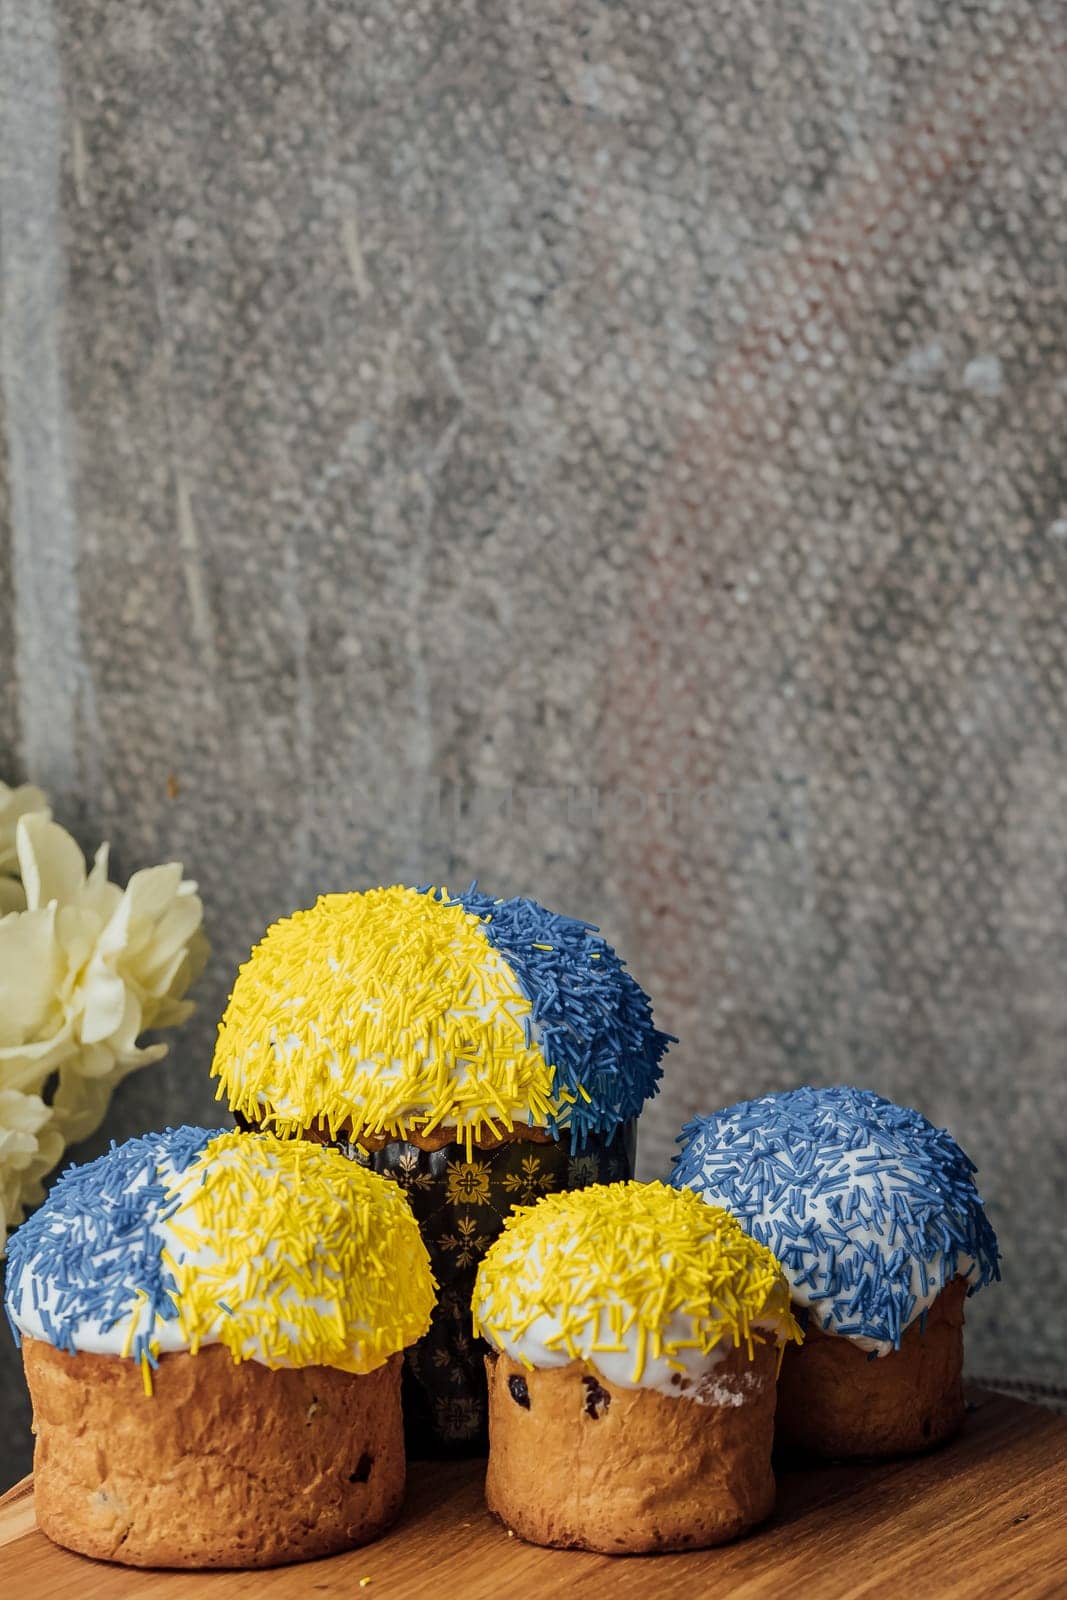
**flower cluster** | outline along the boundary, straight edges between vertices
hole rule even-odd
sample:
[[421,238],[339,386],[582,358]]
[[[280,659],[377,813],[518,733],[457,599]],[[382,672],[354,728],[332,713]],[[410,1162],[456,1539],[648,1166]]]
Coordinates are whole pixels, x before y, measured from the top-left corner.
[[26,902],[24,890],[20,882],[16,843],[16,831],[19,820],[23,815],[38,814],[50,816],[46,795],[40,790],[28,784],[12,789],[0,780],[0,916],[25,908]]
[[18,1224],[26,1208],[43,1199],[42,1179],[55,1167],[67,1145],[87,1138],[101,1123],[115,1086],[128,1073],[166,1055],[166,1044],[137,1047],[141,1033],[180,1024],[193,1008],[184,996],[206,960],[201,900],[177,863],[136,871],[124,890],[108,880],[108,846],[100,846],[89,871],[77,842],[52,819],[44,794],[28,786],[11,789],[0,781],[0,1252],[6,1230]]

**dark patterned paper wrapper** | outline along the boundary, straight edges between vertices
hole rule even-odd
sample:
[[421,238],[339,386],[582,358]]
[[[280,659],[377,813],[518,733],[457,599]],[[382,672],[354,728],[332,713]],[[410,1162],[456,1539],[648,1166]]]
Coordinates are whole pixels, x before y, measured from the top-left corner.
[[572,1152],[569,1140],[541,1142],[519,1139],[490,1148],[474,1146],[469,1160],[464,1144],[452,1144],[430,1151],[404,1141],[391,1142],[372,1154],[354,1143],[337,1146],[351,1158],[397,1181],[406,1190],[428,1250],[440,1291],[429,1333],[405,1354],[404,1408],[408,1453],[416,1458],[482,1455],[487,1449],[487,1398],[484,1357],[487,1347],[471,1330],[471,1301],[478,1264],[514,1205],[531,1204],[550,1193],[633,1177],[636,1128],[631,1122],[618,1130],[611,1141],[588,1138],[581,1152]]

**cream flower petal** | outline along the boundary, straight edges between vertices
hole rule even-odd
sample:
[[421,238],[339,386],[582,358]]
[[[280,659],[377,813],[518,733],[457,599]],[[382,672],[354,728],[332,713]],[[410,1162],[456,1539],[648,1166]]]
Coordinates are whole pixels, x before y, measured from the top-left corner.
[[102,962],[96,961],[91,965],[83,986],[84,1000],[80,1031],[84,1044],[95,1044],[106,1040],[121,1027],[126,1009],[126,986],[121,977],[104,967]]
[[136,1058],[136,1038],[143,1030],[143,1017],[140,999],[128,985],[125,989],[125,1002],[123,1014],[118,1024],[112,1033],[109,1042],[121,1064]]
[[48,1028],[56,1010],[56,991],[63,973],[62,953],[56,937],[56,914],[54,905],[46,909],[17,912],[0,919],[0,1046],[12,1046],[37,1037]]
[[116,1074],[116,1059],[114,1050],[109,1043],[83,1044],[61,1068],[61,1081],[71,1086],[90,1080],[109,1083]]
[[[65,1139],[52,1120],[41,1130],[37,1138],[37,1152],[21,1175],[21,1192],[19,1196],[20,1213],[16,1219],[20,1222],[25,1211],[38,1205],[44,1198],[46,1192],[41,1179],[54,1169],[61,1159],[65,1146]],[[0,1234],[0,1246],[3,1241]]]
[[85,970],[93,958],[100,932],[100,919],[80,901],[75,904],[59,906],[56,915],[57,937],[62,950],[66,966],[65,990],[72,990],[84,977]]
[[176,1026],[186,1021],[196,1008],[192,1001],[176,999],[169,995],[159,1000],[150,1000],[145,1004],[143,1026],[146,1031]]
[[117,1079],[110,1074],[87,1079],[63,1076],[53,1098],[53,1113],[56,1126],[67,1143],[79,1143],[96,1131],[105,1116]]
[[105,925],[114,914],[122,902],[124,892],[107,878],[109,848],[105,843],[98,849],[84,889],[79,898],[79,904],[96,918],[98,927]]
[[89,1137],[98,1128],[106,1113],[115,1085],[132,1070],[148,1065],[163,1058],[167,1053],[167,1046],[160,1043],[136,1052],[136,1058],[126,1069],[116,1068],[104,1075],[88,1077],[70,1075],[64,1070],[60,1076],[60,1083],[53,1098],[53,1112],[57,1128],[62,1132],[66,1143],[77,1143]]
[[188,965],[187,984],[190,984],[200,977],[205,969],[210,955],[211,947],[206,935],[201,927],[190,941],[188,951]]
[[50,808],[46,793],[35,786],[27,784],[15,786],[10,786],[0,779],[0,818],[10,821],[12,832],[19,816],[29,811],[46,811]]
[[180,888],[182,880],[180,864],[168,864],[141,870],[131,876],[121,903],[101,936],[99,948],[105,955],[124,948],[127,958],[138,955],[151,937],[155,920],[163,915]]
[[61,1136],[50,1126],[52,1114],[50,1109],[37,1095],[21,1093],[11,1089],[0,1089],[0,1255],[3,1255],[4,1231],[21,1221],[27,1204],[33,1204],[41,1197],[38,1193],[40,1176],[58,1161],[63,1149]]
[[[194,894],[178,895],[157,920],[150,939],[138,961],[138,975],[144,986],[156,993],[163,993],[169,986],[191,939],[202,923],[203,909],[199,897]],[[168,976],[162,978],[164,970]]]
[[198,928],[190,940],[185,953],[184,961],[177,970],[169,988],[169,995],[173,998],[181,998],[205,969],[210,950],[210,945],[202,930]]
[[39,1093],[49,1076],[78,1050],[71,1025],[66,1022],[55,1034],[37,1041],[0,1049],[0,1079],[6,1088],[29,1093]]
[[18,879],[0,876],[0,917],[26,909],[25,891]]
[[92,865],[87,878],[87,887],[94,887],[99,884],[108,882],[108,873],[110,854],[110,847],[108,842],[104,842],[98,848],[94,856]]
[[16,845],[20,870],[29,908],[36,909],[55,902],[68,902],[76,898],[85,885],[86,873],[84,857],[75,840],[64,829],[41,814],[29,814],[20,818],[16,832]]
[[137,973],[137,984],[141,994],[146,1020],[145,1027],[155,1025],[147,1020],[150,1013],[153,1017],[160,1003],[176,992],[175,986],[188,954],[183,948],[174,954],[166,966],[149,971],[142,969]]
[[[87,1138],[102,1122],[115,1085],[126,1075],[165,1056],[164,1043],[138,1048],[138,1037],[150,1026],[170,1026],[184,1019],[191,1008],[181,997],[204,964],[207,946],[200,929],[203,914],[195,883],[183,881],[181,866],[169,864],[135,873],[124,891],[108,880],[108,847],[100,848],[88,873],[78,844],[46,815],[23,811],[13,827],[18,863],[26,893],[5,877],[0,922],[0,1093],[20,1098],[0,1108],[0,1230],[19,1219],[25,1206],[42,1198],[41,1180],[58,1162],[65,1143]],[[15,815],[10,791],[0,786],[0,818]],[[50,1108],[39,1098],[46,1083],[58,1070],[58,1081]],[[27,1127],[27,1102],[35,1102],[39,1127]]]
[[0,1089],[0,1152],[14,1148],[14,1143],[21,1140],[31,1152],[36,1149],[36,1134],[49,1121],[51,1114],[50,1109],[39,1096],[22,1093],[8,1089]]
[[30,784],[12,788],[0,780],[0,875],[12,875],[17,872],[16,831],[18,820],[24,815],[32,813],[42,813],[47,817],[51,816],[46,794]]

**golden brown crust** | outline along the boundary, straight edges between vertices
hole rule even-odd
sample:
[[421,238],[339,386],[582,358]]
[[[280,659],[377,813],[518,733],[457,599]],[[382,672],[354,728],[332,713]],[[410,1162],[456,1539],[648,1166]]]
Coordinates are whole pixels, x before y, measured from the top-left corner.
[[965,1281],[958,1277],[940,1293],[927,1314],[924,1333],[917,1322],[906,1330],[899,1350],[874,1360],[848,1338],[826,1334],[810,1324],[802,1346],[790,1346],[785,1353],[779,1385],[776,1441],[784,1447],[827,1458],[874,1458],[922,1452],[946,1440],[958,1430],[964,1415],[962,1378]]
[[[392,1134],[353,1134],[350,1127],[343,1127],[333,1137],[325,1127],[314,1126],[304,1130],[302,1137],[312,1142],[327,1144],[333,1142],[333,1138],[357,1143],[369,1152],[376,1153],[390,1143],[398,1142],[399,1136]],[[520,1142],[543,1143],[554,1142],[547,1130],[538,1127],[520,1126],[494,1137],[483,1135],[472,1138],[472,1147],[481,1150],[497,1149],[504,1144]],[[409,1132],[402,1141],[426,1151],[435,1151],[455,1143],[463,1143],[462,1135],[454,1126],[438,1128],[431,1133]]]
[[129,1359],[83,1353],[72,1355],[27,1338],[22,1346],[37,1438],[34,1465],[37,1524],[55,1542],[86,1555],[134,1566],[187,1567],[262,1567],[317,1557],[368,1542],[393,1522],[402,1501],[405,1469],[399,1396],[400,1355],[366,1377],[322,1367],[273,1371],[254,1361],[236,1364],[222,1345],[160,1356],[151,1398],[144,1393],[140,1368]]
[[753,1363],[742,1350],[732,1351],[712,1373],[716,1386],[741,1397],[740,1403],[723,1405],[616,1387],[583,1362],[560,1368],[529,1371],[502,1354],[487,1358],[490,1408],[490,1452],[486,1488],[488,1507],[519,1535],[532,1543],[620,1554],[701,1548],[729,1541],[764,1519],[773,1507],[775,1489],[771,1465],[777,1348],[758,1345]]

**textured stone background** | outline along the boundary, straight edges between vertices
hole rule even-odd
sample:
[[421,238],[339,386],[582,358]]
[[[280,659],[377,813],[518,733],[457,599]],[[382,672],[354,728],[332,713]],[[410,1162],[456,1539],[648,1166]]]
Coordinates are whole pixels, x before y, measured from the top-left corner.
[[[1067,403],[1067,20],[1060,0],[648,0],[643,4],[245,0],[0,0],[0,773],[43,783],[86,845],[111,837],[120,870],[178,857],[202,883],[215,952],[195,1019],[164,1066],[125,1086],[108,1131],[119,1136],[180,1117],[217,1119],[205,1071],[234,964],[269,920],[327,889],[420,877],[525,892],[602,922],[682,1038],[643,1135],[646,1172],[662,1171],[684,1115],[769,1086],[851,1079],[896,1095],[951,1126],[977,1161],[1007,1257],[1007,1285],[972,1304],[971,1370],[1062,1379],[1065,961],[1067,957],[1067,499],[1063,468]],[[26,1413],[11,1345],[1,1337],[0,1485],[27,1464]]]

